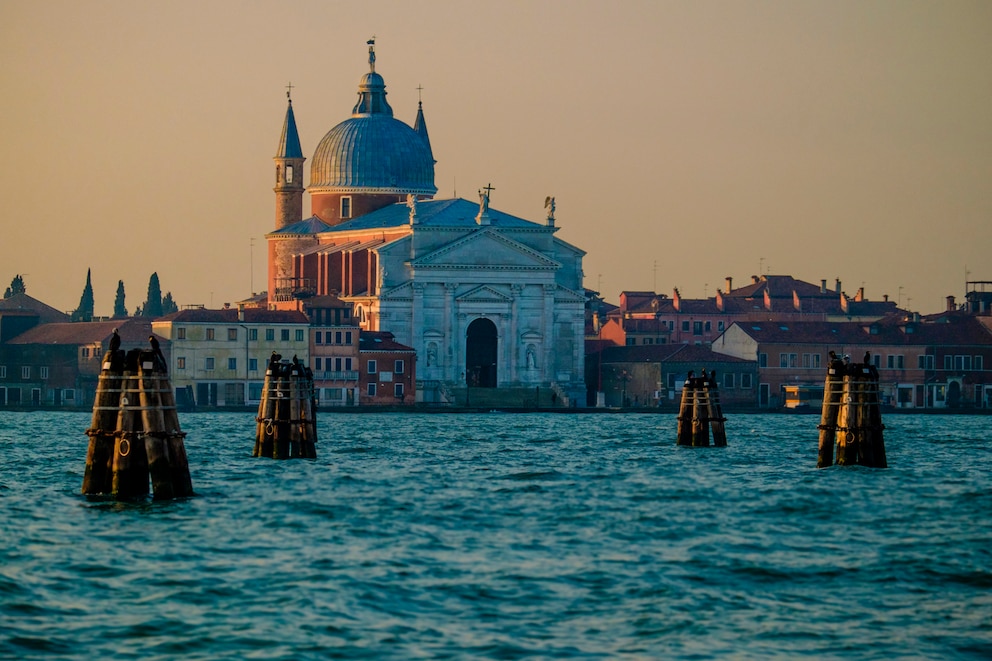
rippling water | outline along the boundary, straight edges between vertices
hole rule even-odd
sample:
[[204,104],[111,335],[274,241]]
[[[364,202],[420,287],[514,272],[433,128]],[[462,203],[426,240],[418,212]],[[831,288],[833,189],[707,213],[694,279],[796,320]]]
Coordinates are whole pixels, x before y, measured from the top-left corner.
[[885,418],[889,469],[816,468],[817,416],[730,416],[727,448],[680,448],[675,445],[675,418],[663,415],[515,415],[322,414],[317,461],[252,459],[253,414],[187,414],[182,419],[196,497],[183,501],[122,503],[80,496],[89,414],[2,412],[0,424],[0,657],[88,659],[447,659],[957,658],[992,659],[992,494],[990,417],[889,415]]

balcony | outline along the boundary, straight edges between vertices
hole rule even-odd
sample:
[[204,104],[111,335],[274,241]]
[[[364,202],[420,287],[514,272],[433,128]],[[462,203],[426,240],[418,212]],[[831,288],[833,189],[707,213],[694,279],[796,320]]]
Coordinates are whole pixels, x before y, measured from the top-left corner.
[[356,370],[350,370],[346,371],[318,371],[314,372],[314,380],[323,382],[328,381],[358,381],[359,377],[359,372]]
[[316,280],[307,278],[280,278],[276,280],[274,290],[274,300],[279,301],[286,301],[310,298],[316,295]]

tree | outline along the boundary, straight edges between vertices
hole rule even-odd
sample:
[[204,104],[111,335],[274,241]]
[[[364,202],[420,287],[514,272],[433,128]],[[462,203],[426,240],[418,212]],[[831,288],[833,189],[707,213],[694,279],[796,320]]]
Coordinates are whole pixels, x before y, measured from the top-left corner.
[[170,314],[174,312],[178,312],[178,308],[177,304],[173,300],[171,292],[167,292],[164,296],[162,300],[162,314],[166,315]]
[[94,296],[91,281],[91,272],[88,268],[86,281],[79,305],[75,311],[71,314],[70,319],[73,321],[92,321],[94,313]]
[[156,318],[162,316],[162,296],[161,289],[157,272],[153,272],[149,281],[147,297],[141,309],[142,316]]
[[9,298],[16,294],[21,294],[26,293],[26,288],[22,276],[18,273],[12,280],[11,285],[5,290],[4,299]]
[[126,318],[128,315],[127,309],[125,305],[125,290],[123,281],[119,279],[114,305],[113,318]]

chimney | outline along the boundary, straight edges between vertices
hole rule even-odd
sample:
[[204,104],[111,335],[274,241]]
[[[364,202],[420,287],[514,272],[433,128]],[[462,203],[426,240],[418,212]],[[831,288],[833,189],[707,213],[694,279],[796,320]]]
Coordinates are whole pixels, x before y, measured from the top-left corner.
[[238,322],[244,322],[245,318],[245,305],[242,303],[238,303]]
[[888,294],[883,294],[883,302],[888,302],[889,298]]
[[841,281],[838,277],[836,280],[835,290],[837,294],[843,293],[842,292],[842,286]]
[[726,294],[730,294],[732,290],[732,284],[733,278],[729,276],[725,278],[725,292]]
[[951,295],[946,297],[946,311],[951,312],[956,309],[955,300],[955,296]]
[[752,284],[758,284],[760,281],[759,277],[756,275],[752,275],[751,278]]
[[716,290],[715,304],[717,308],[720,312],[723,312],[725,308],[724,303],[724,298],[722,293],[718,290]]
[[822,294],[826,294],[827,292],[827,285],[826,287],[827,280],[825,279],[821,279],[821,284],[820,293]]
[[680,311],[680,293],[678,288],[673,288],[673,306],[676,311]]
[[864,300],[864,288],[860,287],[857,291],[856,295],[854,299],[855,301],[860,302]]

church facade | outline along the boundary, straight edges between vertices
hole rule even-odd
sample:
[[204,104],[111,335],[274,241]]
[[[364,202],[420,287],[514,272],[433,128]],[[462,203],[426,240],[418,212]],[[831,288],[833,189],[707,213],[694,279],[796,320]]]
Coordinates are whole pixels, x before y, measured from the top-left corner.
[[479,202],[462,199],[435,199],[434,160],[421,103],[413,127],[393,118],[382,76],[375,71],[374,43],[369,42],[369,70],[359,82],[359,98],[350,117],[332,128],[316,147],[310,166],[311,216],[303,218],[302,150],[290,100],[276,158],[276,228],[267,235],[269,251],[268,304],[270,308],[301,310],[311,297],[334,296],[352,305],[362,330],[391,332],[396,341],[417,351],[417,401],[453,401],[466,388],[538,390],[555,393],[557,403],[581,406],[584,402],[584,294],[581,250],[556,237],[553,198],[546,200],[547,216],[538,223],[490,208],[491,185],[479,190]]

